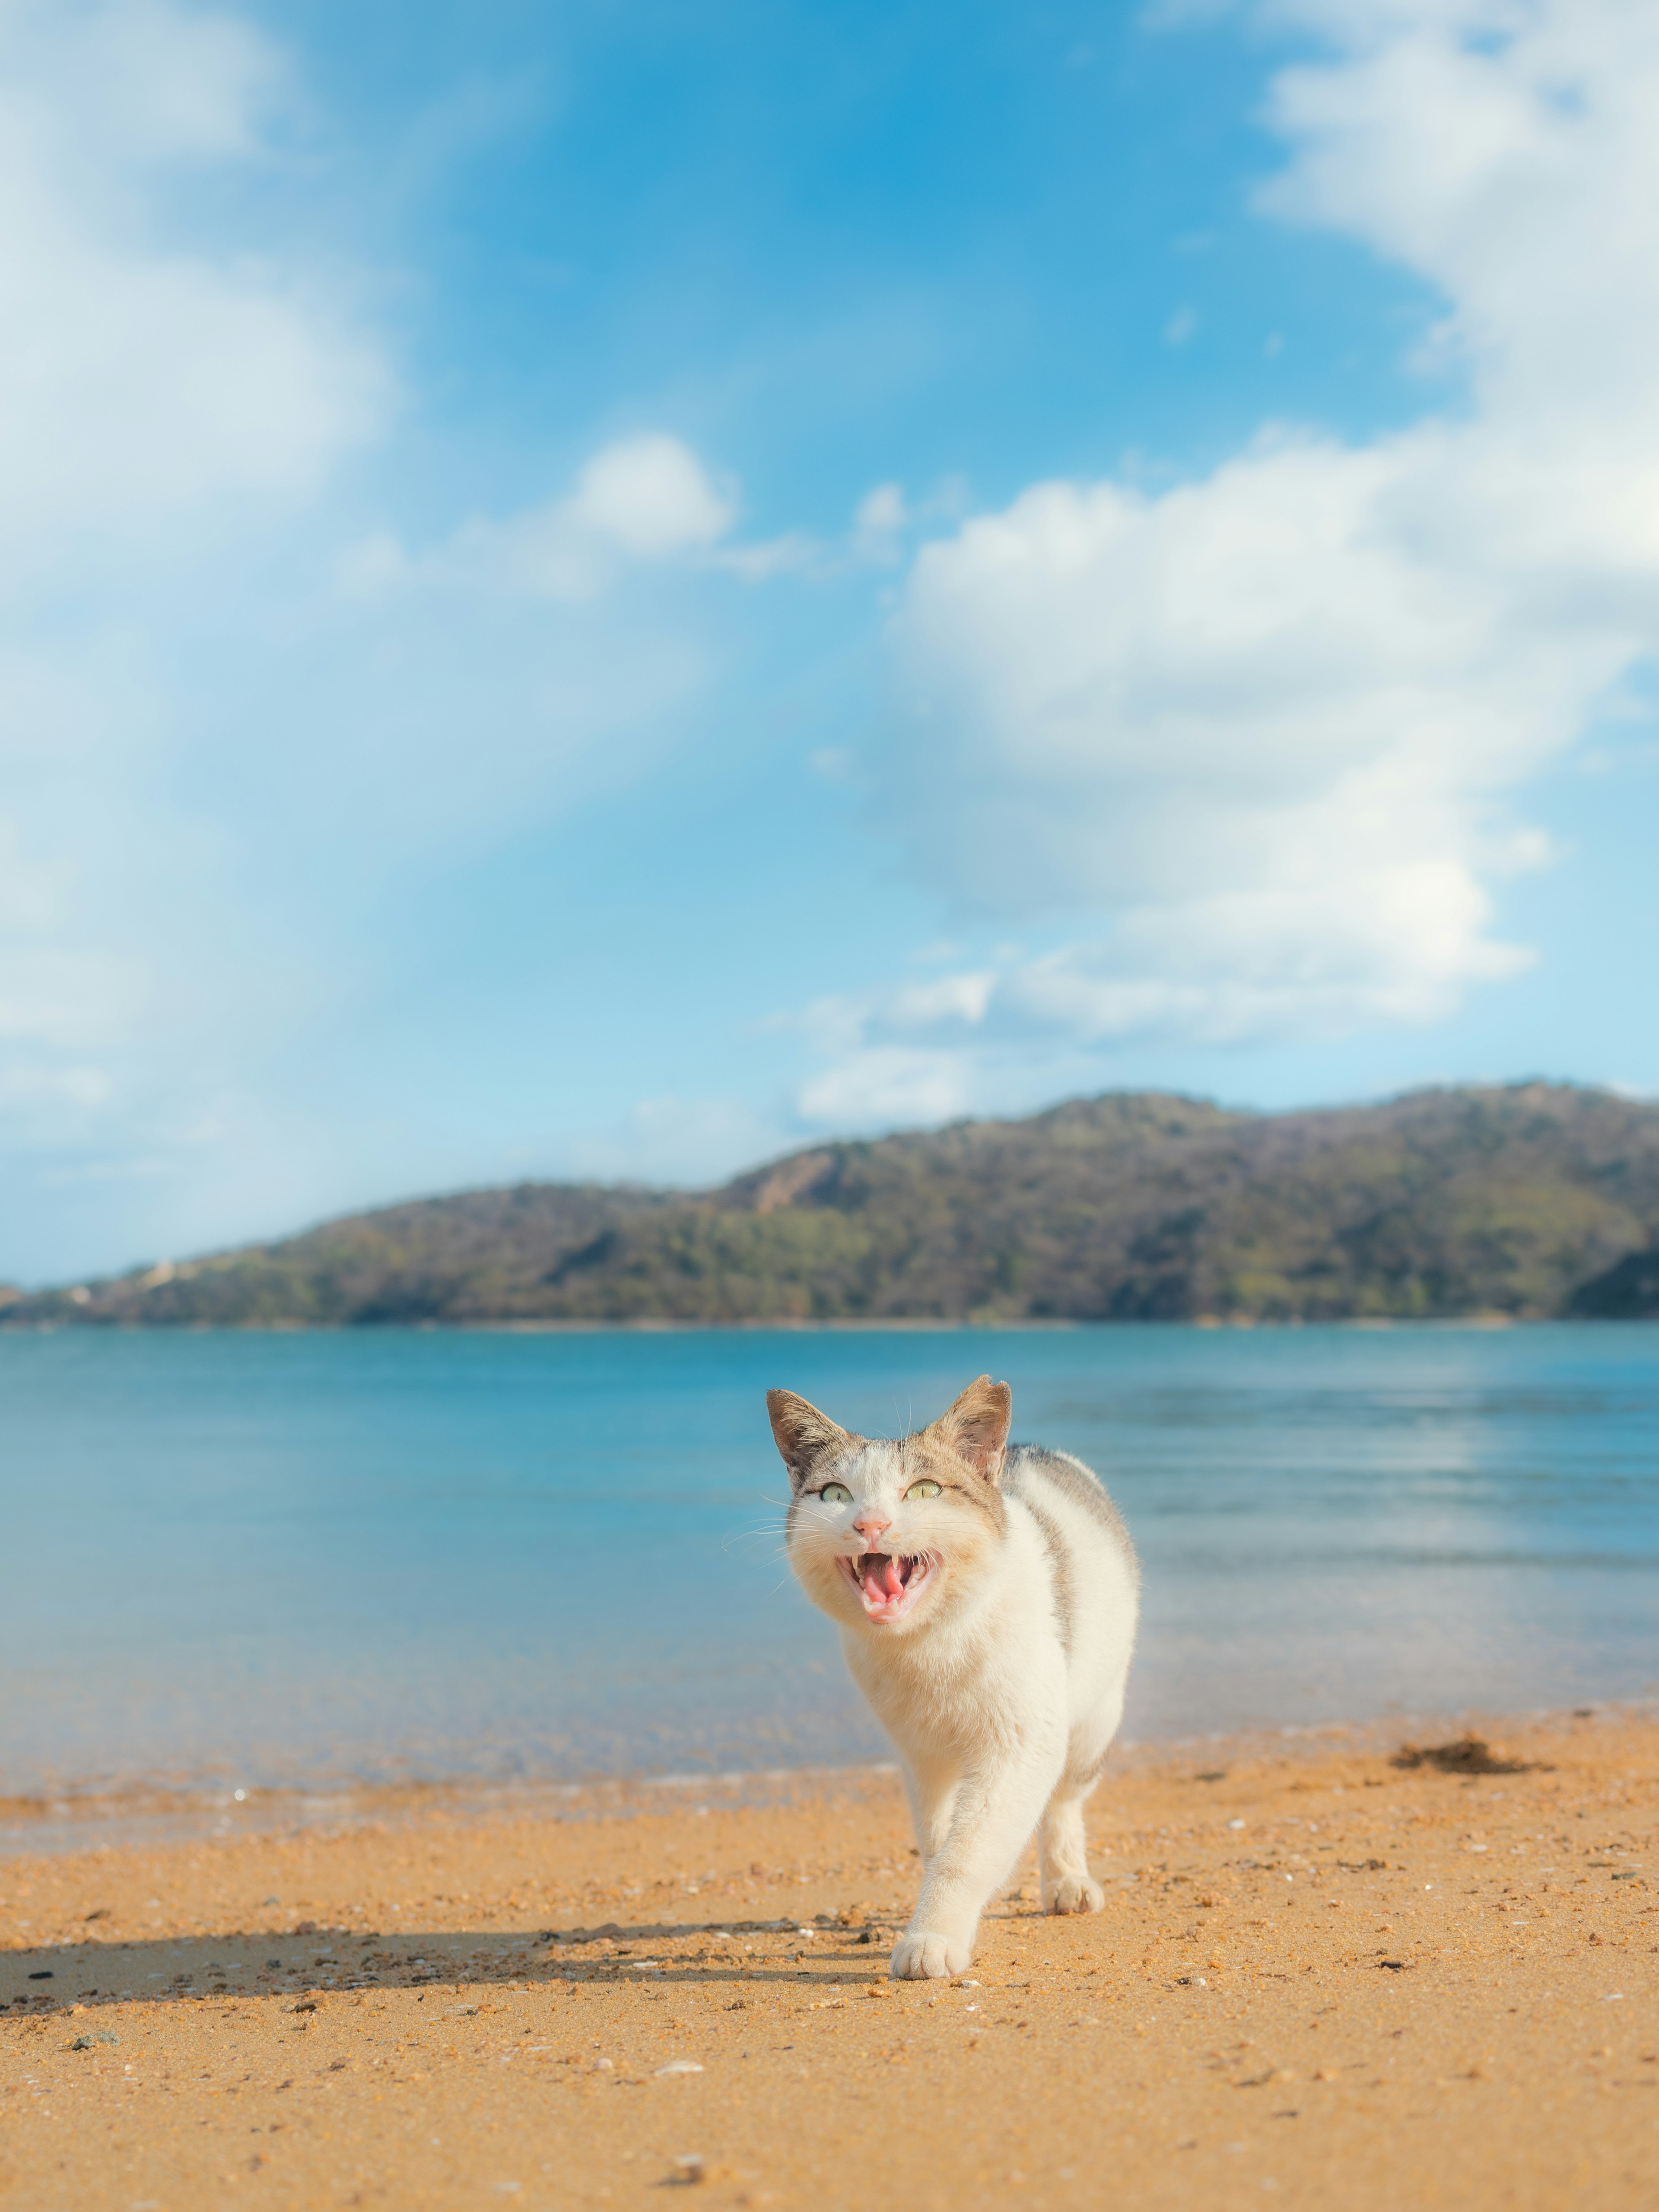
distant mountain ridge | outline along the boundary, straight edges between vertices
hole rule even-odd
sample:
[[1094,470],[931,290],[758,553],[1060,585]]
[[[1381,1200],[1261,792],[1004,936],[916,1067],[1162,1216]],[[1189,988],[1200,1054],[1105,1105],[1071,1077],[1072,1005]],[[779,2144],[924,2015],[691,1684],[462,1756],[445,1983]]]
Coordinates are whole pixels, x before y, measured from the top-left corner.
[[1273,1115],[1240,1114],[1177,1095],[1112,1093],[1013,1121],[963,1121],[936,1131],[816,1146],[701,1194],[583,1184],[527,1183],[402,1204],[332,1221],[291,1238],[14,1299],[0,1313],[5,1325],[261,1326],[589,1322],[1294,1320],[1659,1316],[1659,1108],[1586,1088],[1529,1084],[1419,1091],[1379,1105]]

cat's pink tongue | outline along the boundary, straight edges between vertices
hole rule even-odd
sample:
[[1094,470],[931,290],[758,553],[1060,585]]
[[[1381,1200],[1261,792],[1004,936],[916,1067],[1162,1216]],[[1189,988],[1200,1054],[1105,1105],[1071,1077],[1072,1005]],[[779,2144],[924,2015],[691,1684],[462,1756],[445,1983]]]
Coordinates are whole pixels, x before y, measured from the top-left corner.
[[896,1558],[891,1555],[872,1554],[865,1573],[864,1585],[867,1601],[885,1605],[903,1596],[905,1586],[899,1573]]

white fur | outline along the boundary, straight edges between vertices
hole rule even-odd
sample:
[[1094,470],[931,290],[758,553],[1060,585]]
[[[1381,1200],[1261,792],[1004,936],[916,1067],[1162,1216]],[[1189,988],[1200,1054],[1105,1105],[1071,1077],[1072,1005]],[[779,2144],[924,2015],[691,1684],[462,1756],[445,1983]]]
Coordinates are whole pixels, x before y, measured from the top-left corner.
[[[849,1671],[894,1741],[903,1764],[924,1875],[915,1913],[890,1960],[895,1978],[960,1974],[970,1964],[980,1917],[1035,1831],[1039,1838],[1043,1908],[1058,1913],[1098,1910],[1104,1895],[1087,1870],[1082,1808],[1120,1723],[1139,1607],[1133,1549],[1094,1476],[1075,1459],[1018,1448],[1004,1461],[1008,1394],[1000,1386],[1000,1437],[977,1436],[977,1472],[949,1425],[974,1392],[920,1437],[877,1443],[836,1431],[797,1476],[788,1534],[791,1560],[809,1595],[840,1623]],[[836,1559],[870,1548],[930,1561],[912,1608],[899,1620],[873,1620]],[[906,1500],[906,1491],[945,1451],[965,1479],[947,1499]],[[830,1475],[852,1491],[851,1503],[829,1504],[815,1492]],[[873,1545],[853,1524],[891,1523]],[[1000,1484],[1002,1526],[984,1486]]]

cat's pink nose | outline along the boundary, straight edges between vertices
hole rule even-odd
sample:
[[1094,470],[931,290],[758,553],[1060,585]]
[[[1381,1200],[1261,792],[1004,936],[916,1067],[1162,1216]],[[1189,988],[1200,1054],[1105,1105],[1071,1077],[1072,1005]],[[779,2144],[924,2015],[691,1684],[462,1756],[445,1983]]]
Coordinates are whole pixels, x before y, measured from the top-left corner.
[[867,1514],[855,1520],[853,1526],[865,1539],[867,1548],[873,1552],[878,1547],[878,1540],[890,1525],[890,1519]]

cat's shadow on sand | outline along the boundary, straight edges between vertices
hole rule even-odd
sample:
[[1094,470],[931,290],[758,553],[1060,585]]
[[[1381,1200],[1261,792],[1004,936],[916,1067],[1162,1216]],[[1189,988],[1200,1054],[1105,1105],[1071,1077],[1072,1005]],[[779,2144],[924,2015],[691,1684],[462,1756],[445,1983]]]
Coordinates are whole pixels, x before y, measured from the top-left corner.
[[[0,2020],[37,2018],[95,2037],[99,2008],[123,2002],[182,2002],[229,1996],[295,2011],[296,2029],[323,2006],[352,1996],[411,1990],[454,2000],[459,1989],[641,1986],[661,1991],[702,1986],[854,1989],[887,1982],[889,1954],[899,1929],[891,1923],[858,1928],[792,1922],[662,1921],[561,1931],[323,1932],[304,1937],[240,1931],[215,1936],[63,1944],[0,1953]],[[706,1946],[690,1954],[653,1956],[651,1947],[672,1941]]]

